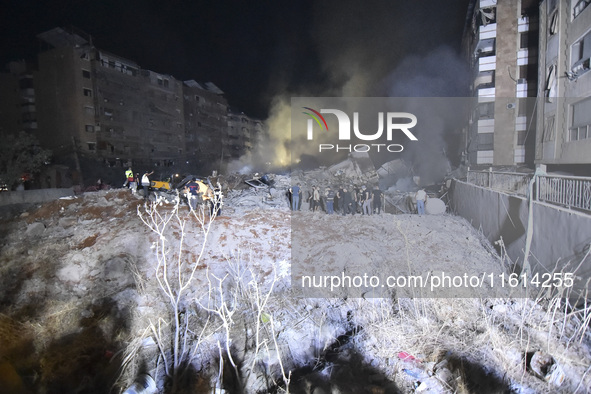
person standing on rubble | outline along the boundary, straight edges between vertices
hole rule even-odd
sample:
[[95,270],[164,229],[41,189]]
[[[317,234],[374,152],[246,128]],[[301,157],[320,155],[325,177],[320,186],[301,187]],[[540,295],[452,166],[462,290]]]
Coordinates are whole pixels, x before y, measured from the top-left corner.
[[373,210],[374,214],[377,210],[377,214],[381,214],[382,197],[382,193],[377,184],[374,188],[373,192],[373,196],[372,201],[373,199]]
[[354,215],[357,213],[358,201],[358,190],[352,186],[350,186],[350,191],[351,203],[349,206],[349,210],[352,215]]
[[221,216],[222,210],[223,201],[223,197],[222,188],[219,182],[218,183],[217,181],[216,186],[213,190],[213,200],[210,201],[211,206],[211,210],[210,215],[213,216]]
[[126,179],[123,186],[126,187],[127,187],[133,191],[132,184],[134,181],[134,175],[131,167],[130,167],[125,171],[125,175]]
[[317,211],[320,205],[320,192],[318,187],[317,186],[313,186],[313,196],[314,206],[313,211]]
[[372,194],[370,190],[370,189],[363,186],[363,192],[364,198],[363,207],[363,214],[366,215],[370,216],[372,213],[372,202],[373,204],[372,198]]
[[427,194],[424,189],[421,189],[416,192],[415,198],[416,196],[417,207],[417,211],[418,215],[424,215],[425,213],[425,205],[427,198]]
[[350,213],[351,205],[352,201],[351,197],[351,193],[349,192],[348,191],[346,187],[343,187],[342,192],[343,190],[342,197],[343,195],[342,202],[343,206],[342,211],[342,215],[344,216]]
[[155,172],[153,171],[149,172],[149,174],[147,171],[143,174],[141,182],[144,192],[144,200],[148,202],[149,196],[149,188],[151,184],[149,177],[151,175]]
[[191,211],[196,209],[198,200],[198,196],[200,191],[200,187],[195,178],[192,179],[192,180],[186,183],[183,189],[188,204]]
[[325,195],[326,199],[326,208],[327,214],[333,214],[334,212],[334,203],[335,193],[331,188],[329,185],[326,189]]
[[291,195],[292,205],[292,211],[296,211],[298,210],[300,191],[300,185],[298,182],[296,185],[291,187],[289,190]]
[[337,198],[338,206],[337,204],[338,211],[339,213],[344,215],[344,195],[343,186],[340,186],[338,190],[337,191]]

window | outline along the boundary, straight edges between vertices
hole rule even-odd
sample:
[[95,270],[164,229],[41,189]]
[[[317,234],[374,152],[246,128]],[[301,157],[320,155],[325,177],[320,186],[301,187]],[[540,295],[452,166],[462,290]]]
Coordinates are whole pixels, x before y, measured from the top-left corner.
[[88,142],[87,145],[89,151],[95,151],[96,149],[96,143],[94,142]]
[[590,66],[591,50],[591,31],[589,31],[580,39],[571,46],[571,70],[573,74],[577,77],[583,73],[589,70]]
[[83,91],[84,96],[88,97],[92,97],[92,90],[90,89],[84,88]]
[[548,28],[548,34],[551,36],[556,34],[557,33],[558,19],[558,11],[555,11],[550,17],[548,20],[549,21]]
[[494,102],[489,102],[487,103],[483,103],[479,104],[478,109],[478,118],[481,119],[490,119],[494,118]]
[[517,145],[525,145],[525,143],[527,135],[527,130],[520,130],[518,131],[517,132]]
[[85,106],[84,109],[85,114],[90,115],[95,115],[94,107],[90,106]]
[[571,126],[569,129],[569,140],[574,141],[591,138],[591,98],[587,98],[587,99],[579,102],[572,105],[572,117]]
[[521,32],[520,35],[520,49],[527,49],[528,47],[528,32]]
[[93,125],[86,125],[85,128],[86,132],[94,132],[95,130],[95,126]]
[[518,78],[521,79],[527,80],[528,74],[528,65],[523,65],[519,66],[519,74]]
[[86,70],[82,70],[82,74],[83,78],[89,79],[91,78],[91,74],[90,71]]
[[572,3],[574,4],[573,9],[573,18],[576,18],[590,3],[591,5],[591,0],[573,0]]
[[479,151],[484,150],[491,150],[493,149],[494,139],[494,133],[481,133],[479,134],[478,135],[478,149]]
[[556,78],[556,65],[552,65],[547,69],[546,86],[545,90],[546,92],[547,102],[553,102],[556,95],[556,87],[557,83]]

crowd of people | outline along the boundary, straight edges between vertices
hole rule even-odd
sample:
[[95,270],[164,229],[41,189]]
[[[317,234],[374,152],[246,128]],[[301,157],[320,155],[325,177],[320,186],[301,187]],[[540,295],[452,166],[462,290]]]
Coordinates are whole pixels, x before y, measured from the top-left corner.
[[373,187],[367,186],[342,186],[333,189],[331,186],[327,186],[323,189],[315,185],[310,189],[304,191],[300,184],[296,184],[289,189],[288,193],[291,209],[294,211],[308,210],[313,211],[323,211],[329,214],[353,215],[358,214],[367,215],[378,214],[382,213],[383,194],[377,185]]

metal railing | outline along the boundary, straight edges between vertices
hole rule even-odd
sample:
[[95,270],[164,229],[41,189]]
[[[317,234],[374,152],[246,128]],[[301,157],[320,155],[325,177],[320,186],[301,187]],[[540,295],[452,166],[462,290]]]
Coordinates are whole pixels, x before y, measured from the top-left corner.
[[[568,208],[591,212],[591,178],[585,177],[554,175],[537,175],[534,187],[534,200],[561,206]],[[534,174],[513,173],[509,172],[481,171],[468,170],[467,181],[472,184],[500,191],[526,196],[528,195],[528,186]]]
[[570,208],[579,209],[587,211],[591,211],[591,178],[585,177],[564,176],[556,175],[548,176],[538,176],[535,187],[536,193],[536,200],[563,206]]
[[523,195],[527,195],[528,185],[532,175],[528,174],[508,172],[484,171],[476,171],[468,170],[468,182],[480,186],[490,188],[496,190]]

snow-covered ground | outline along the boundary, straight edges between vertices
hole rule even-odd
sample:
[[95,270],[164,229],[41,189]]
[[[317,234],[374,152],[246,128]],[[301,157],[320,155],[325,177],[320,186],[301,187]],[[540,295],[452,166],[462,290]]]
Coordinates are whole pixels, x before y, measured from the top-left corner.
[[[164,295],[167,285],[178,299],[178,320],[182,329],[180,350],[191,367],[174,385],[181,392],[212,392],[216,388],[235,393],[237,385],[252,393],[284,390],[288,379],[291,393],[465,392],[580,393],[591,392],[589,310],[572,310],[554,294],[534,299],[402,297],[394,291],[364,292],[360,298],[337,292],[304,299],[291,281],[299,281],[301,275],[362,269],[372,273],[418,273],[426,268],[448,272],[501,273],[507,269],[492,247],[463,219],[449,215],[328,216],[320,212],[289,212],[280,185],[273,191],[231,191],[221,216],[209,224],[205,243],[198,216],[190,215],[187,206],[168,203],[145,207],[142,199],[124,190],[101,191],[40,205],[0,225],[0,385],[38,392],[109,392],[120,392],[141,372],[152,374],[161,390],[172,390],[165,376],[174,362],[174,303]],[[138,216],[138,210],[148,222],[169,224],[160,234],[150,230]],[[536,365],[546,355],[547,361]]]

